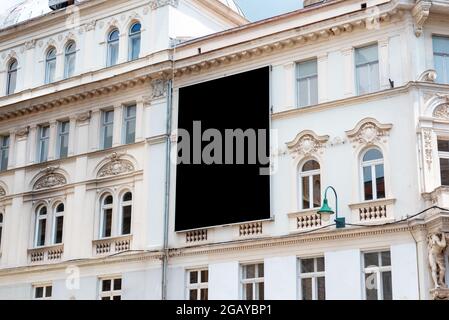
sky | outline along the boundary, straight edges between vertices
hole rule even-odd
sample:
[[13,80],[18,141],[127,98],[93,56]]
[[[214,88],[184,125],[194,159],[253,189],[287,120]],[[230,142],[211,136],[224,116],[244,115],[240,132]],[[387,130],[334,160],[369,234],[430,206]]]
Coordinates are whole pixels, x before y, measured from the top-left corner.
[[[300,0],[236,0],[238,4],[245,14],[247,18],[251,21],[255,21],[273,16],[298,9],[301,5],[302,1]],[[23,0],[0,0],[0,12],[2,12],[6,9],[17,3],[21,2]]]

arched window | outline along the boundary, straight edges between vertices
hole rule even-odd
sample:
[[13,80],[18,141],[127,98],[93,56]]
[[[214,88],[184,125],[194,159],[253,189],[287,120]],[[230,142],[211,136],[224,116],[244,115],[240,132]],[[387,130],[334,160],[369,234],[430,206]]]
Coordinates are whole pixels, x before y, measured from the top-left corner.
[[133,60],[138,59],[140,54],[141,40],[141,25],[138,21],[131,26],[129,33],[129,60]]
[[46,235],[47,213],[47,208],[46,206],[42,206],[37,209],[36,214],[35,236],[35,247],[38,247],[45,246]]
[[118,29],[115,29],[110,32],[108,36],[107,46],[107,66],[112,66],[116,64],[117,64],[119,51],[119,33]]
[[54,82],[55,78],[56,66],[56,49],[54,48],[50,48],[47,53],[46,58],[45,82],[46,84]]
[[121,203],[121,217],[120,221],[121,225],[120,231],[121,229],[121,235],[127,235],[131,233],[131,229],[132,207],[132,194],[131,192],[127,192],[123,195]]
[[17,78],[18,66],[17,60],[13,59],[9,63],[8,67],[7,76],[7,83],[6,94],[9,95],[14,93],[16,89]]
[[67,44],[67,45],[65,49],[65,59],[64,72],[64,76],[65,78],[69,78],[73,76],[75,70],[76,56],[76,43],[72,41]]
[[318,162],[314,160],[309,160],[302,165],[300,172],[300,188],[301,204],[300,202],[301,209],[310,209],[320,207],[321,203],[321,187],[320,170],[320,166]]
[[384,161],[382,152],[377,149],[373,148],[366,151],[363,156],[362,161],[363,186],[364,194],[364,200],[373,200],[385,198],[385,190],[384,167]]
[[101,203],[101,219],[100,223],[101,227],[100,234],[101,238],[104,238],[111,237],[112,233],[112,226],[113,204],[113,196],[108,194],[103,197]]
[[3,213],[0,213],[0,249],[1,247],[2,240],[3,226]]
[[61,203],[56,206],[54,214],[53,235],[53,244],[59,244],[63,243],[63,233],[64,217],[65,207],[63,203]]

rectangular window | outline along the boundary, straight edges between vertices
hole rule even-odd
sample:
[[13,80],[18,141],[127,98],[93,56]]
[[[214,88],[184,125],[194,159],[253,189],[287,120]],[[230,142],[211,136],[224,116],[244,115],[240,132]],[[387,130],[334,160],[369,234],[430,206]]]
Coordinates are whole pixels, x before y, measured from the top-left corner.
[[137,106],[133,105],[125,108],[124,119],[124,126],[123,130],[124,134],[123,139],[123,143],[126,144],[134,143],[135,142],[136,122],[136,107]]
[[391,258],[390,251],[383,251],[379,252],[367,252],[363,254],[364,281],[365,289],[365,300],[392,300],[392,285],[391,262]]
[[33,296],[35,300],[47,300],[51,299],[52,295],[52,285],[39,285],[33,287],[33,292],[34,292]]
[[101,279],[100,282],[100,300],[121,300],[122,290],[122,280],[119,276],[115,278],[109,278]]
[[298,296],[302,300],[325,300],[325,262],[324,257],[316,257],[318,258],[299,259],[299,265],[298,263],[299,271],[299,282],[298,287],[300,291]]
[[251,264],[242,266],[242,284],[243,300],[264,300],[264,263],[258,264]]
[[57,244],[61,244],[63,239],[63,230],[64,216],[62,215],[55,217],[55,234],[54,243]]
[[188,276],[187,289],[188,300],[208,300],[208,269],[201,269],[199,270],[192,270],[187,272]]
[[437,74],[437,82],[442,83],[449,84],[449,37],[433,36],[433,41],[434,63],[434,67]]
[[61,121],[63,122],[59,122],[58,129],[58,154],[60,159],[66,158],[68,155],[69,132],[69,130],[70,125],[69,121]]
[[0,171],[4,171],[7,170],[8,166],[9,152],[10,136],[3,136],[1,137],[0,146]]
[[438,140],[438,148],[440,167],[440,173],[441,185],[445,186],[449,186],[449,140]]
[[359,95],[373,92],[378,91],[380,87],[379,74],[378,47],[377,43],[366,47],[358,48],[355,51],[356,78],[357,84],[357,92]]
[[48,125],[44,125],[39,128],[39,151],[38,158],[39,162],[46,162],[48,159],[49,139],[50,128]]
[[297,64],[297,92],[298,106],[303,107],[316,104],[318,103],[318,84],[317,63],[317,59],[307,61],[298,63]]
[[114,117],[114,113],[113,109],[108,111],[103,111],[102,116],[102,147],[103,149],[112,148],[113,133]]

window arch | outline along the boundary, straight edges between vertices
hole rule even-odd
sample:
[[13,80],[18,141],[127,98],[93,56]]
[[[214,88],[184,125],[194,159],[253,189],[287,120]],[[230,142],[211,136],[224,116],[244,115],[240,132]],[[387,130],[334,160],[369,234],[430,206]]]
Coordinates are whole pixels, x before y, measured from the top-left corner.
[[45,78],[45,80],[46,84],[54,82],[55,78],[56,68],[56,48],[52,47],[48,49],[46,56]]
[[9,95],[14,93],[16,89],[17,79],[18,67],[18,63],[16,59],[12,59],[9,63],[8,65],[7,74],[7,81],[6,94]]
[[40,247],[45,246],[46,240],[46,236],[47,218],[48,214],[46,206],[39,206],[36,211],[35,232],[35,247]]
[[75,71],[76,57],[76,43],[73,41],[69,41],[65,48],[65,57],[64,74],[64,78],[68,78],[72,77]]
[[119,50],[119,38],[120,34],[118,29],[114,29],[109,33],[107,41],[107,66],[113,66],[113,65],[117,64],[118,60]]
[[364,198],[363,199],[367,201],[370,200],[382,199],[385,198],[385,188],[384,165],[384,160],[382,152],[376,148],[370,148],[363,153],[362,158],[362,162],[361,166],[362,172],[362,181]]
[[107,238],[112,236],[112,229],[113,207],[113,196],[110,194],[105,194],[101,199],[101,213],[100,226],[101,228],[100,233],[100,237],[103,238]]
[[0,249],[1,247],[2,242],[3,226],[3,213],[0,212]]
[[141,40],[141,24],[140,22],[136,22],[130,27],[129,34],[129,60],[133,60],[138,59],[140,54]]
[[59,244],[63,243],[63,232],[64,220],[65,206],[63,203],[59,203],[55,208],[54,210],[53,237],[53,244]]
[[120,229],[121,235],[127,235],[131,234],[132,209],[132,204],[133,196],[131,192],[127,191],[121,198],[120,213]]
[[315,160],[307,160],[300,168],[299,176],[300,194],[300,209],[310,209],[320,207],[321,203],[321,186],[320,167],[319,163]]

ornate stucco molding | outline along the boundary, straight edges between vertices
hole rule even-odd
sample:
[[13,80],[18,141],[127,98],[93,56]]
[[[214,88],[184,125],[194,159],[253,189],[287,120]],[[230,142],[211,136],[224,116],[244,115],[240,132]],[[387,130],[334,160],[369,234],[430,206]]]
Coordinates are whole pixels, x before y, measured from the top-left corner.
[[417,81],[424,82],[435,82],[436,78],[437,78],[437,74],[435,70],[433,69],[429,69],[425,71],[418,77]]
[[428,128],[427,128],[423,130],[424,150],[424,155],[428,170],[431,170],[433,159],[433,147],[432,130]]
[[149,4],[151,9],[155,10],[156,9],[164,6],[169,5],[176,7],[179,5],[179,0],[151,0]]
[[428,0],[419,0],[415,5],[412,10],[412,17],[413,15],[415,33],[416,37],[420,37],[422,35],[423,31],[423,27],[430,13],[430,8],[432,4],[432,2]]
[[447,120],[449,120],[449,104],[442,104],[435,108],[435,109],[433,113],[433,117],[440,119]]
[[2,197],[6,196],[6,191],[1,185],[0,187],[0,197]]
[[134,166],[131,161],[122,158],[124,154],[120,154],[115,152],[108,157],[108,162],[102,166],[98,172],[97,177],[100,178],[111,176],[114,176],[131,172],[135,171]]
[[287,147],[289,151],[293,156],[295,158],[316,154],[320,152],[324,148],[326,143],[329,139],[329,135],[319,136],[310,130],[304,130],[297,135],[293,141],[287,143]]
[[39,190],[51,188],[64,185],[67,184],[67,179],[60,173],[56,172],[58,168],[54,167],[49,167],[41,171],[42,177],[41,177],[34,183],[33,190]]
[[390,131],[392,127],[392,124],[382,124],[373,118],[365,118],[358,123],[355,128],[346,132],[346,134],[351,141],[354,145],[355,148],[357,145],[372,144],[377,142],[381,142],[383,138],[388,136]]
[[151,82],[152,91],[151,95],[151,99],[156,99],[161,98],[166,96],[167,92],[167,81],[166,81],[163,79],[156,79]]

